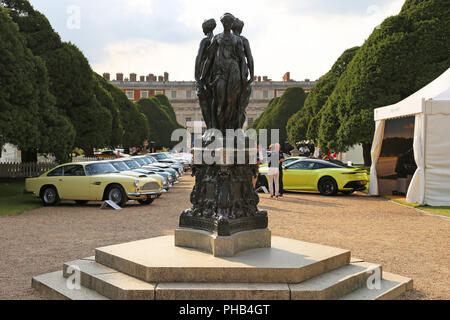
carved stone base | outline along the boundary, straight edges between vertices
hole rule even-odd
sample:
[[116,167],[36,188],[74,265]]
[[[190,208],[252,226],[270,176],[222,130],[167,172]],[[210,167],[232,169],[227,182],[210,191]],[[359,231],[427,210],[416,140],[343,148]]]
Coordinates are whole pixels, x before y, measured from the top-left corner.
[[242,251],[260,248],[271,248],[271,231],[268,229],[264,229],[248,231],[236,233],[230,236],[222,237],[215,234],[204,231],[184,228],[180,228],[175,231],[175,246],[195,249],[210,253],[216,257],[232,257]]
[[214,217],[206,218],[208,217],[183,215],[180,217],[179,224],[179,228],[186,228],[198,230],[216,234],[223,237],[230,236],[236,233],[246,231],[266,229],[268,226],[268,216],[265,214],[260,214],[256,216],[244,217],[236,219],[215,219]]

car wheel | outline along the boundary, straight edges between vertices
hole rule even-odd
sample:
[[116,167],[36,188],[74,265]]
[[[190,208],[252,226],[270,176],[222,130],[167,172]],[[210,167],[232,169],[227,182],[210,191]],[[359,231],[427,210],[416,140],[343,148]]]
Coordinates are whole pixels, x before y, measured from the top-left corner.
[[77,205],[85,205],[89,202],[86,200],[77,200],[75,201]]
[[153,203],[154,199],[150,196],[146,196],[148,197],[145,199],[138,200],[138,202],[142,205],[151,205],[149,204]]
[[354,193],[356,191],[354,190],[351,190],[347,191],[343,191],[341,192],[345,195],[350,195]]
[[107,199],[112,201],[118,205],[121,206],[123,206],[127,201],[128,200],[122,187],[117,185],[114,185],[109,188],[107,195]]
[[320,193],[323,195],[330,196],[336,195],[338,191],[338,187],[336,182],[333,178],[329,177],[324,177],[326,178],[322,178],[319,182],[318,188]]
[[55,187],[49,186],[50,187],[46,187],[42,192],[42,198],[41,196],[42,201],[45,206],[52,206],[56,205],[59,201],[60,200],[58,194],[58,193]]

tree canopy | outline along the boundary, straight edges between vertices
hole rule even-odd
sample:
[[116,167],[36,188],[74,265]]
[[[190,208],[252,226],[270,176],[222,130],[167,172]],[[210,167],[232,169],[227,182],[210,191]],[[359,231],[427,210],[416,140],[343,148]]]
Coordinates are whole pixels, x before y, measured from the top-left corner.
[[[3,73],[1,80],[10,83],[11,87],[2,87],[3,92],[2,113],[0,127],[7,141],[18,145],[23,151],[46,152],[54,153],[61,160],[65,159],[74,147],[82,147],[88,156],[93,149],[108,146],[115,147],[121,145],[128,147],[141,145],[142,141],[148,138],[148,123],[146,118],[138,109],[137,105],[130,101],[122,91],[94,73],[82,52],[74,44],[62,42],[46,17],[34,9],[28,0],[0,0],[2,11],[2,42],[0,49],[6,53],[0,57]],[[167,99],[165,103],[167,112],[173,111]],[[19,129],[11,130],[12,126],[16,127],[20,123]]]
[[354,47],[345,51],[338,59],[332,67],[330,71],[318,80],[311,90],[306,99],[304,107],[292,116],[288,121],[287,130],[288,138],[291,145],[295,145],[297,142],[309,140],[317,142],[318,138],[318,123],[322,114],[321,111],[330,95],[334,89],[340,77],[345,70],[359,48],[360,47]]
[[281,97],[274,98],[269,104],[264,112],[253,124],[250,128],[257,130],[266,129],[268,130],[268,142],[273,143],[271,140],[271,129],[279,129],[279,142],[283,145],[288,138],[286,130],[287,123],[291,116],[303,108],[306,97],[306,95],[303,89],[299,87],[289,87],[283,94]]
[[142,99],[137,102],[140,112],[146,115],[149,127],[149,137],[150,141],[154,141],[157,145],[171,147],[177,142],[171,142],[171,136],[173,131],[181,127],[176,121],[174,121],[167,109],[168,107],[173,111],[172,107],[163,104],[159,101],[163,100],[161,96],[154,96],[156,97]]
[[3,68],[0,68],[0,131],[4,136],[5,140],[20,147],[24,156],[28,153],[35,153],[39,150],[46,151],[52,151],[58,159],[64,160],[67,154],[71,150],[74,139],[74,130],[68,119],[59,112],[55,106],[55,98],[49,93],[47,72],[44,62],[38,57],[34,56],[26,46],[26,41],[20,33],[18,27],[9,16],[9,10],[0,6],[0,64]]
[[413,0],[407,0],[399,14],[388,18],[381,24],[380,28],[376,28],[356,54],[339,80],[333,92],[327,101],[320,123],[319,142],[323,150],[330,149],[337,151],[344,151],[356,144],[364,144],[366,163],[374,131],[373,110],[379,107],[396,103],[407,97],[433,80],[450,67],[450,18],[450,2],[442,0],[431,0],[427,1]]

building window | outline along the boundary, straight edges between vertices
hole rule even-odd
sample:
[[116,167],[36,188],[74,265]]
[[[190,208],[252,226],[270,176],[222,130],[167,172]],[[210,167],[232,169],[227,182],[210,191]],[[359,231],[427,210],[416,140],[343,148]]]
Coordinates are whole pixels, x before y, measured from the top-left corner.
[[248,126],[252,125],[254,122],[254,118],[248,118]]
[[177,92],[175,91],[171,91],[171,97],[172,99],[176,99],[177,97]]
[[148,98],[149,96],[149,92],[147,91],[141,91],[140,93],[140,97],[143,98]]
[[187,92],[186,90],[186,97],[187,99],[191,99],[192,93],[189,89]]
[[126,91],[127,98],[131,100],[134,100],[134,91]]
[[155,95],[164,95],[164,91],[160,90],[155,90]]
[[269,91],[265,90],[263,92],[263,99],[268,99],[268,92]]

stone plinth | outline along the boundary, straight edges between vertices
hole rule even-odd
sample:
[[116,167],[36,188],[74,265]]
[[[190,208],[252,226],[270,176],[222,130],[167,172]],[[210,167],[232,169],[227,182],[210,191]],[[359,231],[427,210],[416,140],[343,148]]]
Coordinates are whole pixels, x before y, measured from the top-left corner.
[[238,253],[232,257],[215,257],[209,253],[193,249],[182,248],[174,246],[174,236],[166,236],[95,249],[95,258],[96,262],[144,281],[152,283],[171,282],[202,282],[225,283],[299,283],[305,280],[328,271],[347,265],[350,261],[350,251],[301,241],[277,237],[272,237],[272,247],[249,250]]
[[[272,237],[272,247],[242,251],[231,257],[215,257],[211,254],[193,249],[174,247],[174,236],[168,236],[117,245],[96,249],[96,257],[90,257],[65,263],[62,271],[37,276],[32,279],[32,287],[51,299],[96,300],[100,299],[129,300],[211,300],[258,300],[349,299],[360,300],[394,299],[406,291],[412,289],[412,280],[404,277],[384,272],[380,265],[363,262],[359,259],[350,260],[350,252],[346,250],[294,240],[276,237]],[[68,282],[72,283],[78,271],[81,288],[70,288]],[[373,289],[373,277],[378,277],[380,286]]]
[[242,251],[260,248],[271,248],[271,232],[269,229],[265,229],[241,232],[225,237],[204,231],[184,228],[180,228],[175,231],[175,246],[197,249],[206,252],[213,254],[216,257],[231,257]]

